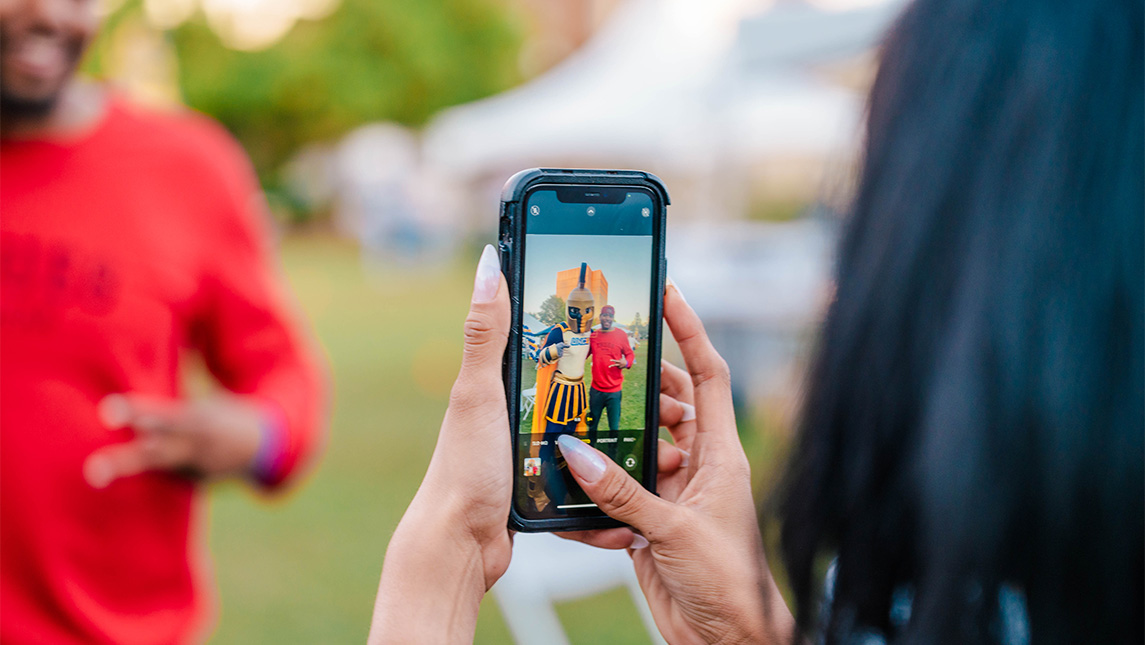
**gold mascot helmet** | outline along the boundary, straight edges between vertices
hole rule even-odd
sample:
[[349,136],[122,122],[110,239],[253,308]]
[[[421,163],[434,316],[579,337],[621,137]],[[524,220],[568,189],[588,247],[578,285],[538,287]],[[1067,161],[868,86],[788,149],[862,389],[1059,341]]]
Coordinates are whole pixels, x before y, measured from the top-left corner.
[[585,287],[587,263],[581,263],[578,286],[569,293],[566,302],[567,323],[574,333],[584,333],[591,330],[595,315],[594,298],[592,292]]

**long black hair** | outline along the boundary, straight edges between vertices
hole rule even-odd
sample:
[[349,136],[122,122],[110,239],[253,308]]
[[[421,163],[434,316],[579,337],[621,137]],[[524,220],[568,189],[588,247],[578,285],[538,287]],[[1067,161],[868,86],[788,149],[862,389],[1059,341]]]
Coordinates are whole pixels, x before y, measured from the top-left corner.
[[[999,642],[999,591],[1013,589],[1023,595],[1032,643],[1142,643],[1145,559],[1145,378],[1145,280],[1145,165],[1143,9],[1141,0],[920,0],[908,7],[884,41],[879,70],[871,92],[861,176],[837,259],[837,287],[811,368],[799,435],[780,504],[783,551],[802,633],[819,628],[830,643],[873,628],[896,642]],[[834,557],[838,561],[828,625],[817,625],[823,563]],[[890,618],[893,599],[904,590],[911,598],[909,619],[897,629]]]

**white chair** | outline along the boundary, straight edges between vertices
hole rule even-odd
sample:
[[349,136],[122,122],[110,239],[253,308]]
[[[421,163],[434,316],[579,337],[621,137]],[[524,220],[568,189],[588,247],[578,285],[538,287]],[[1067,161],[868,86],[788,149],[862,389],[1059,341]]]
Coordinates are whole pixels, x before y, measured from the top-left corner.
[[522,391],[520,408],[521,412],[521,417],[523,418],[528,415],[534,406],[535,400],[536,389],[535,387]]
[[634,572],[631,560],[624,550],[602,550],[576,542],[562,539],[550,534],[518,534],[514,538],[513,557],[507,573],[491,588],[509,629],[518,644],[537,643],[548,645],[566,645],[568,641],[555,610],[556,603],[595,595],[620,586],[626,587],[654,645],[666,645],[655,624]]

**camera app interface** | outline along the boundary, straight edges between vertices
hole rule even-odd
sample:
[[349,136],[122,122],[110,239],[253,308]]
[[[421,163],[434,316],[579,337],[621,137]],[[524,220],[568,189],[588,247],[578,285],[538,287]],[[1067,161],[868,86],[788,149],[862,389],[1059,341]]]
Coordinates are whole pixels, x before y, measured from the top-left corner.
[[536,190],[527,197],[520,388],[516,505],[519,511],[532,518],[577,516],[599,512],[573,479],[556,441],[561,434],[571,434],[602,451],[638,479],[642,480],[648,400],[646,385],[651,364],[647,360],[653,253],[653,199],[646,191],[613,188],[601,197],[609,202],[582,202],[587,191],[570,189]]

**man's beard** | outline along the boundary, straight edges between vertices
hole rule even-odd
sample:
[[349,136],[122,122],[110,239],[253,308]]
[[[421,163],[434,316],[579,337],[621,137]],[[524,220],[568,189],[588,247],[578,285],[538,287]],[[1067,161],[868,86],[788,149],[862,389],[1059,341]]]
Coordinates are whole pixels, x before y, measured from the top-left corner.
[[41,119],[47,117],[55,106],[59,97],[58,92],[47,97],[41,98],[29,98],[11,94],[0,85],[0,119],[7,121],[13,120],[20,121]]

